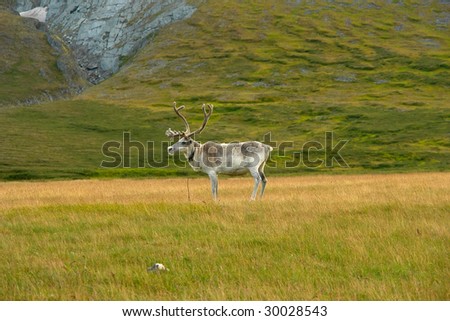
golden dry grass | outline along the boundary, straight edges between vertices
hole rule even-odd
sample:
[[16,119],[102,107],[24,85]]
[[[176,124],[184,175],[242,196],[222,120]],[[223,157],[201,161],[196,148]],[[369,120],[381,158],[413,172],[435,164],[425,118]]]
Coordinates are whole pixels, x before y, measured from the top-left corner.
[[[377,204],[397,202],[407,207],[420,204],[433,206],[449,202],[450,180],[450,173],[420,173],[418,174],[388,174],[370,175],[283,177],[270,178],[263,202],[267,203],[292,201],[301,203],[302,208],[314,211],[339,208],[346,209]],[[73,204],[115,204],[177,202],[188,202],[188,184],[191,202],[211,202],[209,179],[176,179],[134,179],[55,181],[33,182],[0,182],[0,209],[5,210],[16,207]],[[219,203],[228,204],[244,202],[248,201],[253,187],[252,177],[220,178],[219,183]]]
[[[313,299],[422,300],[449,300],[449,251],[450,226],[448,215],[450,208],[450,173],[380,175],[281,177],[269,178],[267,193],[261,202],[248,202],[253,183],[250,177],[219,180],[219,202],[211,201],[208,179],[189,179],[190,203],[187,196],[187,179],[102,180],[0,183],[1,263],[0,299],[107,300],[111,299],[156,300],[309,300]],[[170,272],[159,275],[147,273],[146,267],[159,260],[171,268]]]

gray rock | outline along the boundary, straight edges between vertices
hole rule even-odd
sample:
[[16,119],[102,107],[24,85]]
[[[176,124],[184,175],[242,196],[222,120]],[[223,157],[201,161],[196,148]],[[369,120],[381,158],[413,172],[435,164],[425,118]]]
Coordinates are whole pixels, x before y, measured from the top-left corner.
[[259,82],[255,82],[251,85],[254,87],[268,88],[272,86],[271,85],[267,83],[262,81],[257,81]]
[[125,0],[94,0],[90,1],[76,0],[17,0],[16,11],[22,11],[29,10],[37,6],[48,6],[47,23],[48,29],[53,33],[59,34],[64,41],[71,48],[79,66],[86,72],[88,80],[93,83],[98,83],[119,70],[121,58],[133,55],[149,41],[149,36],[162,27],[175,21],[188,18],[195,12],[196,8],[187,4],[185,0],[137,0],[132,2]]
[[404,31],[404,26],[403,24],[399,24],[399,25],[394,26],[394,30],[398,32]]
[[41,1],[39,0],[16,0],[16,7],[15,9],[19,12],[30,10],[35,7],[39,6],[39,5]]
[[419,39],[420,44],[421,43],[425,46],[429,48],[432,48],[437,49],[441,48],[441,44],[437,39],[429,38],[423,38]]
[[378,85],[383,84],[389,83],[389,80],[385,79],[375,79],[374,83]]
[[64,76],[66,81],[68,85],[68,92],[74,94],[78,94],[84,90],[88,85],[86,81],[87,75],[86,71],[84,70],[77,64],[76,59],[73,54],[68,48],[66,44],[62,41],[58,35],[48,32],[47,35],[47,39],[50,44],[55,51],[57,57],[57,66]]
[[244,81],[239,80],[235,82],[233,82],[234,87],[235,86],[240,87],[246,86],[247,83]]
[[334,77],[335,81],[347,83],[351,83],[356,81],[357,79],[356,75],[354,74],[350,74],[346,75],[341,75]]

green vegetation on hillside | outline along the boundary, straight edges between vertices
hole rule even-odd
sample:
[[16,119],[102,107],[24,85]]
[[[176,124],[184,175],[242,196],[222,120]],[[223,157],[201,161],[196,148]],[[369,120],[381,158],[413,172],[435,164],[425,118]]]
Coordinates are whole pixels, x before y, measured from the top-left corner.
[[[271,139],[278,144],[291,140],[294,146],[287,148],[285,157],[279,156],[277,148],[273,153],[273,161],[268,166],[267,173],[290,174],[330,172],[358,173],[370,171],[437,171],[448,170],[450,144],[447,136],[448,126],[443,119],[448,118],[448,109],[411,107],[407,109],[361,107],[357,109],[353,107],[326,105],[320,106],[305,104],[280,108],[275,114],[271,104],[263,104],[256,106],[236,105],[234,109],[217,106],[207,129],[197,138],[204,142],[208,140],[225,141],[248,140],[252,139],[263,140],[266,133],[271,132]],[[173,112],[170,106],[149,108],[127,107],[89,101],[75,100],[56,102],[22,108],[13,107],[1,109],[0,126],[2,133],[0,137],[1,154],[0,165],[0,178],[10,180],[56,178],[77,178],[107,176],[120,177],[141,176],[198,175],[189,168],[177,168],[170,158],[170,168],[153,168],[139,169],[138,157],[146,165],[153,148],[147,149],[147,141],[154,141],[155,163],[167,158],[165,130],[169,127],[182,129],[182,122]],[[350,140],[339,152],[350,167],[341,167],[335,162],[333,167],[308,167],[293,156],[293,152],[302,151],[304,143],[317,140],[325,149],[325,131],[333,131],[333,147],[341,140]],[[112,150],[120,152],[123,161],[129,155],[123,152],[123,132],[131,132],[130,141],[138,141],[144,145],[144,152],[138,152],[136,148],[130,148],[130,168],[124,170],[122,165],[114,169],[100,169],[101,161],[112,161],[102,153],[102,145],[110,140],[122,143],[121,148]],[[187,116],[191,116],[193,126],[199,125],[201,120],[201,109],[197,106],[188,110]],[[325,159],[324,150],[313,153],[310,160]],[[286,169],[284,164],[293,162],[296,166]]]
[[418,106],[423,108],[447,105],[450,80],[450,50],[449,25],[438,23],[450,15],[448,4],[383,4],[379,6],[329,1],[327,5],[288,1],[210,1],[201,4],[192,18],[172,25],[159,32],[145,49],[127,63],[117,75],[88,91],[84,97],[117,101],[126,104],[166,104],[173,100],[197,103],[212,101],[228,107],[240,104],[254,105],[260,103],[269,103],[280,108],[298,102],[306,102],[320,106],[324,104],[342,104],[358,107],[403,107]]
[[[182,124],[170,108],[174,99],[187,106],[185,112],[195,127],[201,120],[200,104],[206,102],[213,103],[216,107],[207,129],[197,138],[201,141],[263,140],[264,135],[270,131],[274,142],[292,141],[294,145],[284,156],[273,153],[277,168],[268,168],[268,173],[290,174],[328,172],[351,173],[373,171],[447,171],[450,152],[449,122],[450,48],[449,26],[445,22],[449,14],[447,4],[430,3],[366,5],[341,2],[328,2],[326,6],[317,4],[271,1],[262,2],[248,1],[198,2],[198,11],[189,19],[175,23],[159,31],[137,55],[126,59],[119,73],[102,83],[89,89],[78,99],[43,104],[25,108],[9,107],[0,109],[0,179],[65,178],[116,176],[196,175],[191,170],[176,167],[139,169],[136,149],[131,150],[131,169],[99,169],[100,162],[106,159],[101,152],[102,145],[110,140],[121,141],[123,132],[131,132],[131,139],[144,143],[154,139],[157,157],[166,158],[164,132],[168,127],[182,129]],[[350,167],[314,167],[298,166],[286,169],[284,163],[298,160],[292,153],[302,151],[305,142],[316,141],[325,146],[325,132],[333,132],[335,146],[340,139],[349,141],[340,152]],[[28,68],[23,77],[14,77],[6,72],[1,73],[1,97],[11,97],[11,102],[22,98],[25,91],[44,84],[32,77],[39,74],[37,67],[18,55],[12,55]],[[324,152],[319,150],[311,155],[311,159],[324,158]],[[9,66],[22,66],[18,62]]]
[[47,40],[47,35],[43,32],[38,30],[35,25],[36,21],[32,19],[25,19],[8,11],[0,10],[0,105],[14,104],[44,100],[48,100],[50,96],[60,96],[62,92],[67,91],[67,86],[64,77],[57,67],[57,57]]

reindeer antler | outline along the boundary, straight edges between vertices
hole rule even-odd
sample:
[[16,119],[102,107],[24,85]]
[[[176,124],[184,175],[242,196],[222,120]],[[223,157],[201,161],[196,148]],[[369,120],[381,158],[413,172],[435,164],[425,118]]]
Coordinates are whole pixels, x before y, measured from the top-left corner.
[[179,131],[173,130],[170,128],[167,130],[166,130],[165,134],[170,138],[179,137],[184,135],[184,133]]
[[182,119],[185,124],[185,129],[184,134],[187,135],[190,133],[190,127],[187,121],[187,120],[180,112],[185,106],[183,105],[177,108],[176,106],[176,102],[174,102],[173,105],[174,110],[177,115]]
[[[206,104],[208,105],[203,104],[202,106],[202,110],[204,115],[204,119],[202,124],[200,128],[193,132],[187,135],[190,137],[196,134],[200,134],[204,129],[205,128],[208,121],[212,114],[214,105],[210,104]],[[206,110],[206,106],[208,107],[208,111]]]
[[[211,104],[203,104],[202,106],[202,110],[204,115],[204,119],[201,127],[195,131],[191,133],[189,124],[186,118],[182,115],[180,111],[186,107],[183,105],[178,107],[176,106],[176,102],[174,102],[173,105],[174,110],[177,115],[182,119],[185,125],[185,131],[179,131],[173,130],[170,128],[166,131],[166,135],[171,138],[176,137],[184,136],[186,137],[190,137],[203,131],[212,113],[213,109],[213,105]],[[208,108],[208,110],[206,110],[206,105]]]

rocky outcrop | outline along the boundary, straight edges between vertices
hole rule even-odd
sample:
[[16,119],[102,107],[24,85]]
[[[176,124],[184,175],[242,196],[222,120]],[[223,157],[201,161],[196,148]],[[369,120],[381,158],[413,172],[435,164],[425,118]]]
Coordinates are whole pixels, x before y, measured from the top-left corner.
[[18,0],[15,10],[20,11],[29,10],[37,6],[48,6],[47,27],[53,33],[57,33],[71,49],[80,67],[86,72],[88,80],[97,84],[119,70],[121,62],[134,53],[149,41],[150,36],[160,28],[175,21],[190,17],[196,9],[192,6],[187,4],[185,0],[138,0],[134,1],[120,0],[94,0],[90,1],[76,0]]

